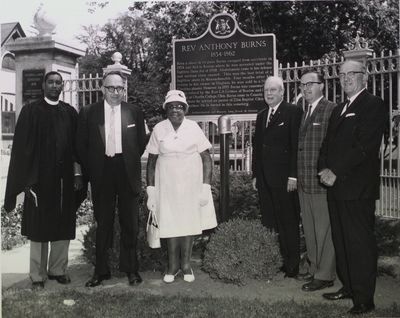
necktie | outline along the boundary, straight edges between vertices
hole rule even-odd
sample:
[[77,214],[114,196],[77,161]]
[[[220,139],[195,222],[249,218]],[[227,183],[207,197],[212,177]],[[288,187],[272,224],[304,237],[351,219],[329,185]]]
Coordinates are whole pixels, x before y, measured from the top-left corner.
[[310,103],[307,107],[307,112],[305,118],[306,119],[307,119],[311,116],[311,112],[312,106]]
[[271,109],[271,111],[268,119],[267,126],[268,128],[268,126],[271,122],[274,116],[274,109]]
[[350,100],[348,98],[345,104],[341,113],[342,116],[345,112],[346,112],[349,105],[350,104]]
[[111,109],[109,121],[109,127],[107,139],[107,148],[106,155],[112,157],[114,157],[115,153],[115,107],[111,107]]

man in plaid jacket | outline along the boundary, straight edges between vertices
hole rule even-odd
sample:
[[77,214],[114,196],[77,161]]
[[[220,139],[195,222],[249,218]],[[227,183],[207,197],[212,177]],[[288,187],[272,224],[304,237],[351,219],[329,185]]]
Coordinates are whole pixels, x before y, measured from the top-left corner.
[[308,70],[301,76],[301,83],[302,93],[305,99],[305,111],[301,123],[299,133],[298,156],[298,190],[301,210],[301,214],[307,250],[307,254],[310,264],[308,282],[302,286],[302,291],[315,291],[332,286],[335,278],[335,254],[332,240],[327,198],[327,190],[319,181],[317,166],[319,154],[322,142],[326,134],[328,124],[332,111],[336,105],[323,97],[324,82],[323,77],[317,70]]

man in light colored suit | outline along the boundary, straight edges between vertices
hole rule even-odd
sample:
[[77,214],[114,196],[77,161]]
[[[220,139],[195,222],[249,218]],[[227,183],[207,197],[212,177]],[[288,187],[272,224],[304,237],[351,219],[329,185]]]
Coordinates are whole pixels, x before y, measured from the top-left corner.
[[96,257],[95,272],[92,278],[86,283],[86,287],[94,287],[100,285],[102,281],[112,278],[108,264],[108,250],[112,245],[115,210],[116,204],[118,208],[118,213],[121,230],[120,253],[120,264],[119,269],[127,274],[129,284],[133,286],[141,283],[142,279],[138,272],[139,268],[136,251],[138,229],[139,195],[141,188],[141,163],[140,159],[145,147],[145,125],[142,111],[136,106],[123,101],[126,78],[123,73],[112,71],[104,75],[102,90],[104,97],[104,101],[86,106],[80,111],[77,133],[77,150],[83,166],[83,170],[91,184],[94,209],[94,216],[97,223],[96,236]]
[[301,83],[302,93],[306,101],[305,108],[305,112],[302,118],[299,132],[298,159],[298,189],[302,220],[307,250],[307,255],[310,262],[309,276],[310,281],[302,286],[302,291],[314,291],[326,288],[332,286],[335,278],[335,255],[332,240],[327,198],[327,188],[319,182],[317,167],[319,154],[322,142],[326,134],[329,120],[332,111],[336,105],[323,97],[323,91],[324,87],[323,76],[316,70],[309,69],[301,76]]

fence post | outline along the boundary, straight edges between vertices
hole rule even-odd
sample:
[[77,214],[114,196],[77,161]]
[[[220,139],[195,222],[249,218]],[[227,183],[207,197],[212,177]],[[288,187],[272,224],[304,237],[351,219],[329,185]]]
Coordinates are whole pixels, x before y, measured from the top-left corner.
[[231,121],[230,117],[226,115],[221,115],[218,120],[218,124],[220,139],[220,187],[219,210],[219,214],[220,222],[226,221],[229,217],[229,150],[231,130]]

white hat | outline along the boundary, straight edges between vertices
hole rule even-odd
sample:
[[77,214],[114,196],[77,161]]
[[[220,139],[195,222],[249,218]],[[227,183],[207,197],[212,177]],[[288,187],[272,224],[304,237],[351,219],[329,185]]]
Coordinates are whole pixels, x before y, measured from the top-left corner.
[[165,98],[165,100],[163,104],[163,109],[165,109],[166,105],[167,104],[173,102],[178,102],[184,104],[188,109],[189,105],[187,103],[185,95],[183,91],[179,90],[170,90],[167,94]]

